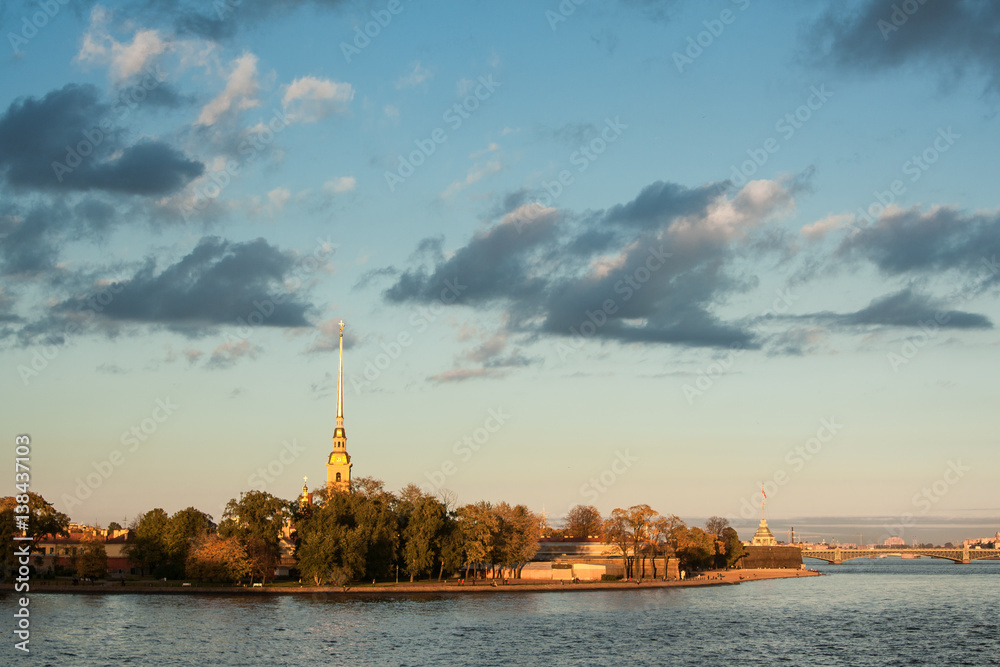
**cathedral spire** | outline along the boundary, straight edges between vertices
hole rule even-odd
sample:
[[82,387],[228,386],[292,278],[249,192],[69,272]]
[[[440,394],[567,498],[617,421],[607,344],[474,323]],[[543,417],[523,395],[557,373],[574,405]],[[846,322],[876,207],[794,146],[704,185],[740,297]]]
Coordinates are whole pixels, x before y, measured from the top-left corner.
[[345,325],[342,319],[339,324],[340,331],[339,342],[339,362],[338,385],[338,394],[336,424],[336,433],[342,437],[346,437],[343,422],[343,333]]
[[345,324],[342,320],[339,324],[340,328],[337,408],[336,425],[332,440],[332,449],[327,464],[327,487],[340,491],[349,491],[350,487],[352,462],[346,448],[347,438],[344,426],[343,403],[343,333]]

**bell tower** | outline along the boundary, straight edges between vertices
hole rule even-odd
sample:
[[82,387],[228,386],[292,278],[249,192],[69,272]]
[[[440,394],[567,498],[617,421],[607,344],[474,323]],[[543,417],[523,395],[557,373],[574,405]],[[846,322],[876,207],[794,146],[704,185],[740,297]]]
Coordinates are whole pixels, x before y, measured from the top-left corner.
[[351,469],[352,465],[350,457],[346,449],[347,436],[344,426],[343,409],[343,334],[345,323],[340,321],[340,341],[337,411],[335,431],[332,440],[332,450],[329,456],[327,466],[327,485],[329,489],[339,491],[350,491]]

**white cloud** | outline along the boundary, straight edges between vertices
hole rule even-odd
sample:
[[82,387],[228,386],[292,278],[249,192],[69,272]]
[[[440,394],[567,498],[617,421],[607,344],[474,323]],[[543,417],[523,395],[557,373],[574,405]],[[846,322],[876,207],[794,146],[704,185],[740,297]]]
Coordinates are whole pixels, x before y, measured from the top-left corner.
[[268,199],[274,212],[282,210],[291,197],[291,194],[288,188],[283,187],[279,187],[268,192]]
[[840,228],[847,227],[853,220],[852,215],[840,214],[838,215],[830,215],[822,219],[804,227],[800,231],[801,235],[810,240],[819,240],[823,238],[828,234]]
[[413,63],[410,71],[404,76],[397,80],[395,85],[396,89],[412,88],[432,78],[434,73],[423,67],[419,61]]
[[397,105],[387,104],[384,108],[384,112],[385,116],[389,118],[394,120],[398,120],[400,116],[400,110]]
[[282,102],[284,108],[292,118],[292,122],[315,122],[327,116],[345,111],[356,93],[350,83],[343,83],[307,76],[295,80],[286,87]]
[[503,168],[500,160],[494,160],[481,167],[477,164],[469,170],[464,180],[454,182],[447,187],[441,196],[444,200],[450,198],[457,194],[461,191],[479,181],[487,175],[499,172]]
[[213,125],[224,114],[233,108],[242,110],[258,106],[261,102],[256,98],[259,88],[257,73],[257,56],[251,53],[245,53],[233,62],[233,68],[227,80],[226,86],[222,93],[205,105],[202,110],[197,122],[201,125]]
[[92,10],[90,23],[75,61],[82,63],[107,64],[113,81],[120,83],[127,80],[144,71],[158,56],[173,49],[173,43],[162,38],[157,30],[140,30],[135,33],[130,43],[119,42],[109,33],[107,25],[110,19],[110,12],[97,4]]
[[342,176],[326,182],[324,185],[324,190],[334,195],[346,193],[355,190],[356,186],[356,178],[352,176]]

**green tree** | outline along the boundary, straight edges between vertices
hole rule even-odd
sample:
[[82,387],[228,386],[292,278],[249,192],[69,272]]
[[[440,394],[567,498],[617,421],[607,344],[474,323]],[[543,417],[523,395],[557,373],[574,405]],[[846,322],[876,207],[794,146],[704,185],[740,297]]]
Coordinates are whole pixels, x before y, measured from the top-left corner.
[[566,536],[584,540],[589,537],[602,537],[603,521],[601,514],[597,508],[591,505],[575,505],[567,515],[567,524],[565,530]]
[[170,518],[164,530],[164,543],[167,557],[170,562],[174,577],[179,577],[185,571],[188,554],[192,542],[208,534],[213,525],[211,516],[191,507],[175,512]]
[[236,537],[246,551],[250,564],[251,582],[255,577],[265,581],[272,576],[280,555],[279,537],[285,521],[291,514],[289,503],[266,492],[254,490],[240,494],[240,499],[231,499],[227,504],[218,531],[222,538]]
[[445,506],[432,496],[422,494],[414,497],[410,494],[409,499],[404,492],[400,505],[408,505],[409,512],[405,519],[405,524],[402,529],[402,554],[405,570],[412,582],[416,577],[429,575],[441,548],[440,542],[447,516]]
[[[68,536],[69,517],[57,510],[39,494],[29,491],[26,504],[19,502],[19,496],[11,496],[0,498],[0,541],[8,547],[12,544],[14,535],[31,537],[31,541],[25,541],[31,551],[35,550],[39,542],[47,536]],[[10,578],[19,565],[13,549],[4,547],[2,557],[2,578]],[[16,516],[27,516],[26,526],[17,524]]]
[[155,508],[134,519],[131,526],[133,533],[133,540],[126,544],[124,551],[126,557],[144,573],[151,573],[159,577],[165,575],[168,568],[168,560],[166,540],[166,531],[169,520],[167,513],[162,508]]
[[122,525],[115,521],[113,521],[108,524],[107,530],[109,533],[115,531],[122,530]]
[[108,559],[104,543],[96,537],[92,536],[84,540],[74,558],[74,564],[78,576],[82,578],[100,579],[106,576],[108,569]]
[[735,566],[747,553],[735,529],[731,527],[726,527],[723,531],[721,536],[724,548],[725,566],[730,568]]

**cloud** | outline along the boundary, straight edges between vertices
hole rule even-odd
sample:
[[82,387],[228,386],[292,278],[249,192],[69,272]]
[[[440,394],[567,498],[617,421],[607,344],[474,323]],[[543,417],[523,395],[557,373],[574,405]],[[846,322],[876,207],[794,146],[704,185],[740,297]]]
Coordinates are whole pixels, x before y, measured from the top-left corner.
[[206,364],[206,368],[215,369],[225,369],[233,366],[243,359],[256,359],[260,352],[260,348],[248,339],[229,341],[216,347]]
[[915,327],[931,325],[959,329],[992,329],[992,323],[986,316],[954,310],[947,310],[944,302],[919,293],[909,287],[896,293],[874,300],[866,307],[854,313],[840,316],[835,319],[836,323],[843,325],[877,325],[901,327]]
[[334,195],[342,194],[350,192],[356,189],[357,182],[355,176],[342,176],[326,182],[323,186],[324,190]]
[[754,286],[756,281],[730,269],[739,252],[754,252],[753,236],[768,220],[792,210],[795,181],[754,181],[728,197],[716,183],[693,189],[662,181],[643,188],[633,200],[587,216],[576,216],[526,201],[523,193],[505,199],[507,205],[517,205],[493,225],[475,234],[467,244],[438,259],[418,258],[422,265],[401,271],[383,294],[389,302],[452,300],[481,310],[503,310],[509,332],[560,337],[592,335],[595,339],[714,347],[759,345],[752,333],[736,322],[725,322],[713,311],[727,299]]
[[257,74],[257,65],[258,59],[256,55],[246,52],[232,62],[232,68],[223,91],[203,107],[198,119],[197,123],[204,126],[214,125],[222,116],[232,111],[239,111],[259,106],[260,102],[256,97],[259,90],[259,84]]
[[[200,334],[217,325],[254,325],[278,327],[304,327],[309,325],[306,315],[311,306],[285,287],[285,281],[291,278],[297,259],[293,253],[281,251],[261,239],[244,243],[235,243],[215,237],[204,237],[189,254],[173,264],[158,272],[155,259],[151,258],[130,278],[115,283],[105,290],[113,296],[100,310],[97,317],[106,322],[128,322],[163,325],[187,333]],[[54,310],[71,314],[80,310],[100,292],[85,294],[63,302]]]
[[157,57],[173,48],[169,40],[164,39],[159,31],[147,29],[136,31],[130,43],[123,43],[116,40],[110,34],[107,27],[110,14],[103,6],[97,5],[91,10],[91,21],[76,57],[76,62],[85,63],[108,64],[113,81],[120,83],[127,81],[147,69]]
[[345,112],[355,93],[354,88],[348,83],[339,83],[331,80],[307,76],[295,80],[286,87],[282,102],[283,107],[291,118],[291,122],[315,122],[333,114]]
[[466,380],[501,376],[503,373],[490,369],[453,369],[439,374],[431,376],[429,380],[435,383],[461,382]]
[[466,175],[465,179],[451,183],[440,196],[444,199],[450,199],[466,188],[482,180],[485,176],[499,172],[503,169],[502,163],[498,160],[493,160],[483,165],[476,165],[470,168]]
[[1000,212],[964,212],[949,206],[937,206],[925,211],[916,206],[909,209],[890,208],[884,211],[873,225],[859,229],[842,240],[835,253],[842,258],[864,259],[872,263],[883,272],[890,275],[936,273],[949,270],[957,270],[969,273],[986,273],[988,281],[995,282],[1000,276],[995,268],[996,257],[1000,252]]
[[433,78],[433,73],[427,69],[423,67],[421,63],[418,61],[411,64],[411,67],[407,74],[397,80],[395,86],[397,90],[407,88],[415,87]]
[[848,227],[854,220],[853,216],[845,214],[838,215],[830,215],[824,218],[804,227],[800,230],[800,234],[807,239],[811,241],[819,241],[834,231]]
[[160,195],[175,192],[204,172],[204,165],[183,155],[180,151],[159,140],[145,139],[129,146],[124,142],[124,132],[112,123],[112,107],[100,100],[94,86],[69,84],[38,99],[29,97],[16,100],[0,117],[0,171],[8,184],[17,187],[45,190],[99,190],[144,195]]
[[[946,68],[943,74],[961,73],[968,69],[975,69],[985,74],[989,88],[1000,92],[1000,42],[997,38],[996,26],[1000,23],[1000,4],[987,1],[966,0],[921,2],[907,5],[896,0],[864,0],[852,10],[846,10],[842,3],[831,3],[829,10],[820,17],[808,32],[808,47],[816,60],[854,71],[892,70],[907,66]],[[904,11],[903,5],[915,7],[915,11]]]

